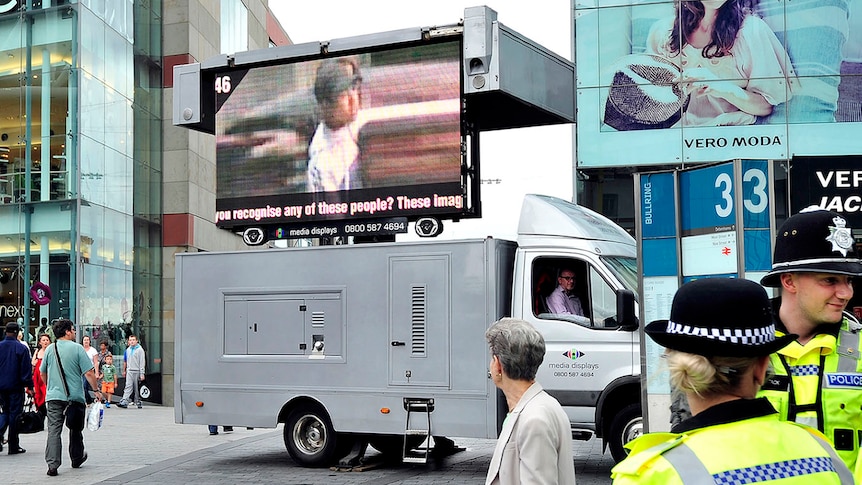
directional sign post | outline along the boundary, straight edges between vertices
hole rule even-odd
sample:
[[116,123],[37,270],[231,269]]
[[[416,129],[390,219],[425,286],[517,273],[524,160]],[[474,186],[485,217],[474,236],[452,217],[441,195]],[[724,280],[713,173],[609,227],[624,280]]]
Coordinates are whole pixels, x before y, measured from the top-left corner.
[[[640,316],[643,326],[652,321],[669,318],[672,299],[680,285],[696,279],[717,277],[758,279],[770,269],[771,251],[769,189],[770,172],[768,162],[760,160],[736,161],[677,171],[635,174],[637,225],[638,259],[640,267]],[[660,357],[665,350],[641,333],[642,381],[645,423],[649,431],[665,431],[670,429],[670,387],[668,375]]]

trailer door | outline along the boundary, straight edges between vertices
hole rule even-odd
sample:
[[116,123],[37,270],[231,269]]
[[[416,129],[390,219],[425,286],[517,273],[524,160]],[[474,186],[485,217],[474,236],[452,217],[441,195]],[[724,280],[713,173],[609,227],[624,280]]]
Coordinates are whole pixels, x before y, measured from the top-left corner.
[[239,297],[235,299],[231,298],[225,300],[225,353],[243,355],[303,355],[305,351],[305,322],[304,299],[282,299],[258,300]]
[[428,255],[430,256],[391,257],[389,268],[390,280],[389,295],[390,372],[389,385],[449,387],[449,364],[450,288],[450,259],[448,255]]

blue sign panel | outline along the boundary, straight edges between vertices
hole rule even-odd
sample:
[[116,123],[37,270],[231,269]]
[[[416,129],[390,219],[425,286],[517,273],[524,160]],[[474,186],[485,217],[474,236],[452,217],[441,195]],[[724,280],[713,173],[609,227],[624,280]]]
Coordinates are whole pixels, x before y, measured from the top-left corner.
[[727,163],[714,166],[686,171],[680,173],[680,195],[681,231],[683,236],[707,234],[735,230],[734,186],[733,181],[733,163]]
[[662,238],[660,239],[644,239],[642,242],[642,252],[644,277],[663,276],[676,276],[678,273],[676,238]]
[[769,229],[769,189],[767,164],[766,160],[742,160],[743,180],[742,184],[743,204],[743,227],[747,229]]
[[744,232],[744,252],[745,270],[749,272],[760,271],[771,271],[771,259],[772,255],[770,234],[768,230],[750,230],[746,229]]
[[674,178],[671,172],[644,174],[640,177],[641,223],[643,238],[672,237],[676,236],[676,219],[674,197]]

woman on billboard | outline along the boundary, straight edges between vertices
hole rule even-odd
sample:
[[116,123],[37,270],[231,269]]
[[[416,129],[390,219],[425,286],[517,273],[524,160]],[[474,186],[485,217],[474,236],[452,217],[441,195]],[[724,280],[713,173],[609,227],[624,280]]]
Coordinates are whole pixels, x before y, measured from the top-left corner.
[[705,0],[677,2],[675,17],[659,21],[652,27],[646,46],[646,52],[667,58],[680,69],[683,87],[690,96],[682,120],[684,125],[695,126],[747,125],[755,122],[757,117],[768,116],[775,106],[788,101],[792,95],[787,80],[795,77],[785,50],[769,26],[752,12],[758,0]]

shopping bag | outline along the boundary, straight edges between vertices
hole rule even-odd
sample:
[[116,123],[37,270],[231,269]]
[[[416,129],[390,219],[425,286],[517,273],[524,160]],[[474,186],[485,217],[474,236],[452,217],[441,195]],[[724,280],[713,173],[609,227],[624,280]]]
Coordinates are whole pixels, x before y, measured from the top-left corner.
[[96,431],[100,429],[103,423],[104,409],[104,405],[99,401],[95,401],[91,406],[90,413],[89,411],[87,422],[88,429],[92,431]]

